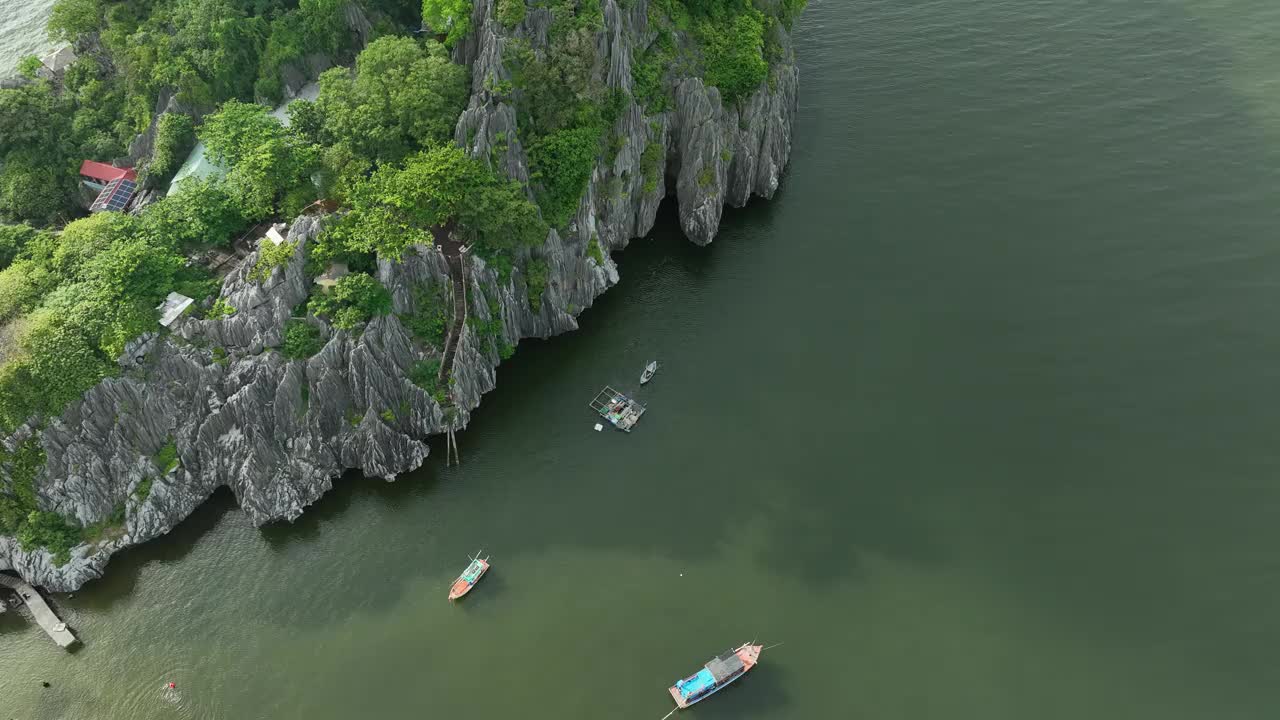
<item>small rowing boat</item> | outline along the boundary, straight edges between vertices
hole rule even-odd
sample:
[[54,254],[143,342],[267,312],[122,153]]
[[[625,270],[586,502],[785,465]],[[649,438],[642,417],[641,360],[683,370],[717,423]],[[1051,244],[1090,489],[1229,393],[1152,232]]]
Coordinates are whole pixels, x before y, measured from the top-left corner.
[[467,594],[487,571],[490,566],[488,558],[482,559],[477,554],[465,571],[458,577],[452,585],[448,597],[450,601],[455,600]]
[[758,663],[763,646],[747,643],[736,649],[731,649],[707,662],[703,668],[693,675],[678,681],[668,690],[679,709],[684,709],[712,695],[743,676]]
[[648,383],[654,376],[659,366],[657,361],[651,361],[644,369],[640,378],[640,384],[643,385]]

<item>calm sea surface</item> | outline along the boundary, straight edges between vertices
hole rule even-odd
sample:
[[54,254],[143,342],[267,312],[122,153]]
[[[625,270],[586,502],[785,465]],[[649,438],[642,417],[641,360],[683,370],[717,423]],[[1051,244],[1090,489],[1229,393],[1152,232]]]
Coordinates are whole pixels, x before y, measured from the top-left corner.
[[[166,538],[117,557],[105,579],[57,602],[88,644],[69,657],[13,613],[0,617],[0,715],[28,720],[483,718],[659,720],[672,706],[664,688],[723,648],[751,639],[781,643],[747,679],[690,712],[698,719],[1221,720],[1273,718],[1280,703],[1280,49],[1280,5],[1270,0],[935,0],[813,0],[797,32],[804,79],[792,170],[776,200],[729,214],[715,245],[700,250],[678,239],[671,217],[620,256],[624,281],[583,316],[581,333],[522,345],[460,441],[464,465],[446,470],[439,460],[393,484],[350,477],[296,524],[254,529],[222,493]],[[665,367],[640,396],[651,408],[634,434],[592,432],[587,400],[605,383],[628,388],[652,357]],[[449,583],[482,546],[495,566],[472,597],[454,607],[444,600]]]
[[8,77],[20,58],[33,54],[40,55],[55,47],[55,43],[47,39],[44,28],[55,0],[0,0],[0,77]]

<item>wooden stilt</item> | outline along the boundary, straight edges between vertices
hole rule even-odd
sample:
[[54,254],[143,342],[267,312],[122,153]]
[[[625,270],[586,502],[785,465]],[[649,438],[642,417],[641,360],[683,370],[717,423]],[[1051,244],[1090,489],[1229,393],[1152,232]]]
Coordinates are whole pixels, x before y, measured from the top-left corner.
[[455,421],[455,429],[451,433],[454,450],[455,464],[460,465],[460,454],[457,443],[456,436],[456,419]]

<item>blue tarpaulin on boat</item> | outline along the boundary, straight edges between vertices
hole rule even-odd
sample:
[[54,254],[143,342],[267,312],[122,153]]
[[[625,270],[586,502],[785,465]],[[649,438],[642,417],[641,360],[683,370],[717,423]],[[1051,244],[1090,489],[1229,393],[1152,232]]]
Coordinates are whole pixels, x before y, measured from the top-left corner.
[[687,699],[712,689],[716,686],[716,680],[710,671],[704,668],[693,676],[677,683],[677,689],[683,697]]

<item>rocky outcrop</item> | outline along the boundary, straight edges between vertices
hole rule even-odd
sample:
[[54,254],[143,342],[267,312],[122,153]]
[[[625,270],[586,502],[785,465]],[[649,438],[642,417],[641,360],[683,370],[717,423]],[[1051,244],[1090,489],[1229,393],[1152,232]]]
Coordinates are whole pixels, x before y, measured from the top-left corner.
[[[261,283],[250,276],[255,257],[226,279],[223,295],[237,313],[219,320],[188,319],[126,361],[130,369],[102,383],[40,432],[48,463],[38,483],[40,505],[87,524],[103,520],[124,504],[125,526],[93,546],[79,546],[60,568],[44,550],[24,551],[14,539],[0,537],[0,565],[52,590],[71,590],[101,574],[112,552],[167,533],[219,487],[228,486],[255,524],[294,519],[347,469],[390,480],[421,465],[428,453],[424,440],[455,422],[464,427],[484,394],[495,387],[497,365],[522,338],[550,336],[577,328],[576,316],[619,279],[609,254],[651,230],[661,200],[674,195],[685,232],[697,244],[712,242],[725,205],[742,206],[753,196],[772,197],[788,161],[799,77],[791,61],[774,66],[768,83],[736,107],[725,106],[718,91],[696,78],[683,78],[672,86],[673,110],[651,116],[631,102],[616,122],[617,156],[599,159],[575,216],[563,232],[552,231],[534,254],[548,265],[548,285],[536,310],[530,305],[526,281],[518,267],[506,280],[474,255],[463,264],[468,310],[453,366],[448,410],[407,378],[416,363],[440,359],[438,350],[416,342],[401,321],[425,294],[451,298],[448,262],[437,248],[420,247],[397,263],[380,260],[377,275],[392,292],[396,314],[379,317],[355,334],[322,327],[327,344],[309,360],[289,360],[279,352],[286,324],[311,290],[303,265],[307,244],[321,229],[322,219],[302,216],[289,229],[296,256]],[[514,35],[543,48],[551,18],[545,10],[531,10],[520,27],[508,32],[493,19],[493,0],[476,0],[472,35],[455,50],[457,59],[472,65],[474,94],[457,124],[456,139],[475,157],[487,159],[512,178],[529,182],[529,162],[518,138],[516,108],[489,88],[511,78],[503,63],[503,45]],[[596,72],[612,87],[630,90],[632,58],[657,37],[648,24],[648,0],[605,1]],[[172,442],[181,463],[171,471],[156,466],[153,456]],[[26,436],[21,433],[5,440],[11,449]]]

